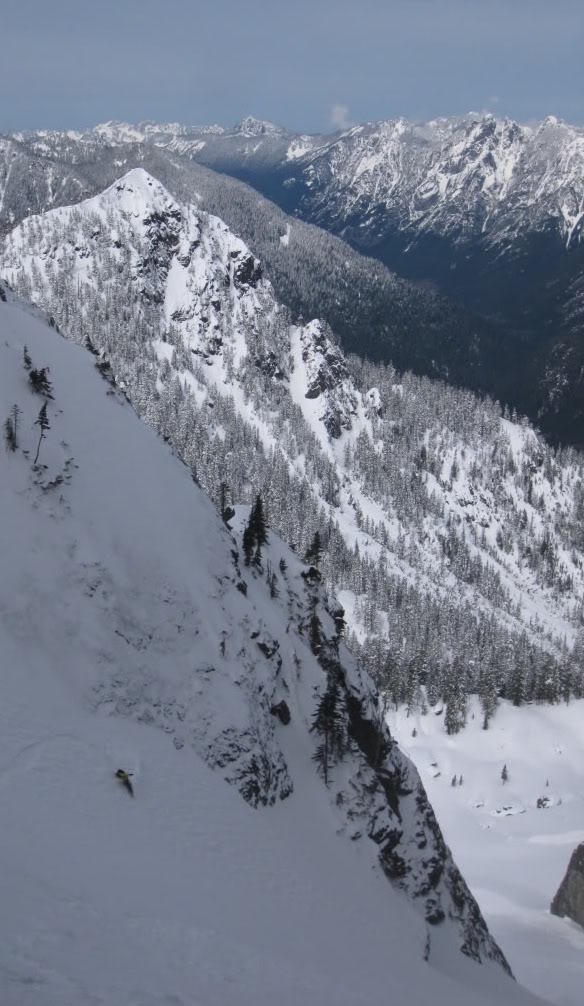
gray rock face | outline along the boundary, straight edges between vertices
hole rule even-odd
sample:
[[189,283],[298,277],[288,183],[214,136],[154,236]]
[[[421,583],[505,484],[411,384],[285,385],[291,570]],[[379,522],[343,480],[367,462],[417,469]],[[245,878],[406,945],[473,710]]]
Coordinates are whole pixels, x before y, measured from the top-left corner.
[[584,928],[584,842],[576,848],[571,857],[567,871],[553,900],[551,906],[551,913],[562,917],[567,916]]

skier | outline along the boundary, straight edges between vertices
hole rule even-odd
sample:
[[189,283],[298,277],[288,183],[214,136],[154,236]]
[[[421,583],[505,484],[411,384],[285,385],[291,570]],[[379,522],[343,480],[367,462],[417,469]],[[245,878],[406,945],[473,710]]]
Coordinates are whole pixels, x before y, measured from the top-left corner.
[[134,774],[126,772],[122,769],[118,769],[115,775],[118,780],[123,784],[128,791],[131,796],[134,796],[134,792],[132,783],[130,777]]

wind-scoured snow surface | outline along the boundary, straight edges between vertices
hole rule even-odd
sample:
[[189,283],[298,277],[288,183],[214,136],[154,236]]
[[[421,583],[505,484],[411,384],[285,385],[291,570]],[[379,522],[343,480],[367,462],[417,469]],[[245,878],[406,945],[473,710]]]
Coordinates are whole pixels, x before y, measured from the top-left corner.
[[[477,704],[466,728],[454,738],[445,734],[442,717],[433,710],[424,716],[392,712],[387,718],[393,733],[417,765],[451,846],[484,911],[492,931],[504,947],[518,980],[560,1006],[581,1006],[584,977],[584,931],[571,920],[550,915],[549,907],[564,875],[573,850],[584,838],[584,807],[583,784],[584,744],[582,729],[584,703],[579,701],[559,706],[533,706],[518,709],[504,702],[486,732],[481,728],[482,718]],[[502,766],[507,765],[508,781],[502,783]]]
[[[4,1006],[148,1006],[152,1004],[347,1004],[363,1003],[526,1004],[535,1001],[489,960],[482,967],[459,954],[456,920],[449,918],[430,935],[422,915],[383,877],[372,842],[348,838],[347,822],[314,770],[309,720],[323,674],[290,614],[303,604],[301,565],[273,535],[268,554],[275,563],[285,554],[290,565],[280,599],[271,600],[263,578],[247,574],[247,598],[238,590],[234,540],[188,472],[99,375],[89,353],[69,343],[10,298],[0,303],[0,412],[4,418],[14,403],[20,408],[17,451],[2,453],[0,488],[0,789],[3,813],[0,834],[0,1000]],[[29,388],[22,354],[26,344],[35,367],[49,366],[54,395],[46,407],[50,426],[34,467],[39,428],[33,425],[44,400]],[[336,790],[357,785],[366,770],[354,749],[336,780]],[[403,846],[422,838],[420,813],[403,799]],[[286,727],[266,710],[285,690],[293,721]],[[255,811],[239,795],[252,780],[272,807]],[[134,800],[113,777],[119,767],[134,773]],[[349,666],[346,678],[364,704],[367,686]],[[277,636],[282,664],[277,670],[267,652]],[[393,760],[416,782],[412,769],[395,750]]]

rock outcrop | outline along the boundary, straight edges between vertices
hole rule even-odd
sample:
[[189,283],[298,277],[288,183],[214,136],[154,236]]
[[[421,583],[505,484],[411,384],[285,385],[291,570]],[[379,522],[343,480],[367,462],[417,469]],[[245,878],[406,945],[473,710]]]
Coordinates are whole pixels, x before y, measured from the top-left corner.
[[584,843],[581,843],[572,854],[566,873],[551,904],[551,913],[561,917],[568,917],[584,928]]

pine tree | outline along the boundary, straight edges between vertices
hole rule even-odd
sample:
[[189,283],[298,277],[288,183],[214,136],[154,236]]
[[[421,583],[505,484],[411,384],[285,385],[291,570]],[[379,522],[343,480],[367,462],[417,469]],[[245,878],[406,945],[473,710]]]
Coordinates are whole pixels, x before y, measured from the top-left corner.
[[229,491],[229,484],[223,480],[220,485],[220,497],[221,517],[225,524],[228,524],[235,514],[233,507],[227,504],[227,498]]
[[263,545],[267,543],[267,539],[266,524],[261,496],[258,494],[256,501],[251,511],[249,520],[243,535],[243,547],[245,564],[249,566],[253,556],[253,564],[257,566],[261,566],[262,556],[261,550]]
[[314,599],[310,623],[310,628],[309,630],[311,650],[317,657],[322,649],[322,626],[319,618],[316,612],[316,602]]
[[21,413],[21,409],[19,408],[17,404],[13,404],[10,415],[14,437],[14,445],[13,449],[16,449],[18,446],[18,430]]
[[32,361],[28,351],[26,344],[23,349],[23,365],[26,370],[30,371],[32,366]]
[[267,543],[267,537],[266,524],[263,503],[260,495],[258,494],[251,516],[251,522],[253,529],[255,542],[260,549]]
[[4,432],[6,448],[12,452],[16,451],[17,445],[16,434],[13,423],[12,418],[8,417],[5,421],[4,426]]
[[508,780],[509,776],[508,777],[508,772],[506,764],[504,764],[501,774],[501,779],[504,785]]
[[50,427],[47,415],[47,402],[45,401],[34,424],[39,426],[40,430],[40,435],[37,450],[33,464],[36,465],[40,450],[41,443],[45,436],[45,433]]
[[44,396],[47,398],[52,398],[52,386],[47,376],[48,368],[46,367],[39,370],[35,369],[31,369],[29,375],[29,382],[34,392]]
[[318,530],[317,530],[310,545],[305,554],[305,561],[310,564],[315,566],[318,570],[322,559],[323,549],[320,535]]
[[252,558],[254,547],[254,540],[253,531],[249,523],[245,528],[243,533],[242,546],[243,548],[245,565],[249,566]]
[[328,676],[326,689],[319,701],[314,715],[311,730],[316,731],[322,739],[315,752],[313,757],[323,775],[325,783],[328,787],[329,781],[331,764],[336,760],[341,760],[346,751],[347,744],[339,684],[336,674],[331,672]]

